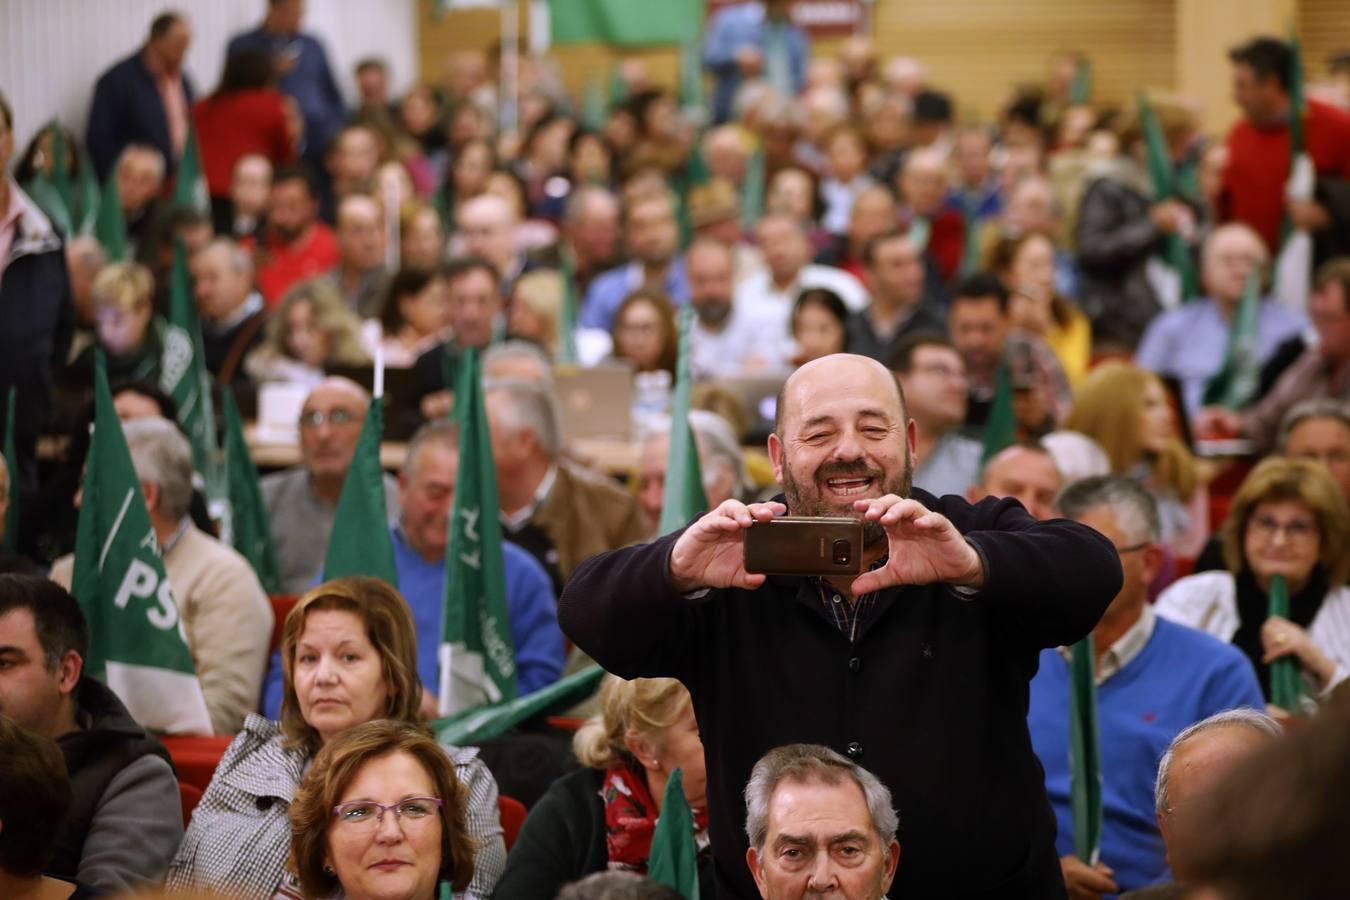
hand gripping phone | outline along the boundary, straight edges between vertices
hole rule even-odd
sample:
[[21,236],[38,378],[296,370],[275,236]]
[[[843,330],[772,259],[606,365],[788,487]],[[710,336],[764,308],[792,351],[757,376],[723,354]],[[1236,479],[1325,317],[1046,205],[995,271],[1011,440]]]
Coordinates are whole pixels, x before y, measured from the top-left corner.
[[780,575],[808,575],[827,576],[860,574],[863,570],[863,521],[850,518],[782,516],[766,522],[756,521],[746,532],[744,544],[744,564],[747,572]]

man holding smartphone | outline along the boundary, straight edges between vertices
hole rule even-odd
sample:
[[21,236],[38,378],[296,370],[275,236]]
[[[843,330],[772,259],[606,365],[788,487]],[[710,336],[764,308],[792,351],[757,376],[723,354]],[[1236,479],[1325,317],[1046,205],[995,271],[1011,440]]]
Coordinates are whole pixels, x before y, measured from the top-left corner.
[[[1041,898],[1066,896],[1054,845],[1055,823],[1026,727],[1028,687],[1041,649],[1073,643],[1091,630],[1122,584],[1114,546],[1088,527],[1064,520],[1037,522],[1013,500],[941,498],[911,489],[916,431],[894,377],[880,363],[839,353],[798,368],[784,387],[769,451],[784,500],[746,505],[730,499],[686,528],[651,543],[602,554],[581,564],[559,599],[559,623],[580,648],[622,677],[676,676],[690,689],[707,754],[710,825],[719,897],[751,899],[758,894],[745,865],[743,786],[756,760],[773,747],[803,741],[830,745],[876,773],[895,795],[905,850],[895,882],[896,895],[920,898]],[[747,529],[790,512],[795,516],[850,517],[864,521],[862,575],[772,576],[746,571],[743,548]]]

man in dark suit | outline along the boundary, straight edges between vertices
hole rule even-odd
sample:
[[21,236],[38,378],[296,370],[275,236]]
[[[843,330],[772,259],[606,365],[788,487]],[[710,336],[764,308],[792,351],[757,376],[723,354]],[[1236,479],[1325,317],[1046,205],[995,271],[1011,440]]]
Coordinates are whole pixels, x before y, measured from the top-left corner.
[[[895,894],[909,898],[1065,898],[1055,845],[1055,821],[1026,727],[1028,688],[1041,649],[1074,642],[1090,631],[1121,586],[1121,567],[1112,545],[1091,528],[1064,520],[1035,522],[1016,501],[987,498],[978,504],[910,489],[916,431],[896,382],[882,364],[856,355],[832,355],[802,366],[787,380],[768,451],[786,500],[748,505],[730,499],[685,529],[651,543],[604,554],[581,563],[559,599],[559,622],[579,648],[622,677],[674,676],[689,688],[706,749],[711,839],[719,897],[748,900],[758,894],[747,867],[743,788],[756,760],[773,746],[804,741],[824,743],[872,770],[891,790],[904,817]],[[796,515],[853,517],[864,521],[863,575],[838,577],[770,577],[745,571],[743,548],[746,529],[790,511]]]
[[145,144],[157,149],[165,161],[167,173],[172,174],[187,140],[194,92],[183,65],[192,37],[188,21],[178,13],[166,12],[154,18],[146,44],[135,53],[108,69],[97,82],[91,107],[86,140],[99,180],[107,180],[124,148],[132,144]]

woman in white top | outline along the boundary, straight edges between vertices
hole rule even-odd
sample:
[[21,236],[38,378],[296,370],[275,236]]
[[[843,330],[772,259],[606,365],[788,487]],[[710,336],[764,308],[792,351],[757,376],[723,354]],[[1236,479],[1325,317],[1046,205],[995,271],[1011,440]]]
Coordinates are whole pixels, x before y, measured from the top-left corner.
[[[1345,585],[1350,569],[1350,507],[1323,465],[1304,459],[1267,458],[1251,472],[1238,491],[1222,534],[1227,571],[1204,572],[1176,581],[1157,599],[1157,613],[1169,619],[1198,628],[1241,648],[1252,662],[1269,697],[1269,662],[1289,655],[1296,659],[1313,694],[1324,695],[1350,673],[1350,589]],[[1277,574],[1285,579],[1290,600],[1290,617],[1268,617],[1270,586]]]

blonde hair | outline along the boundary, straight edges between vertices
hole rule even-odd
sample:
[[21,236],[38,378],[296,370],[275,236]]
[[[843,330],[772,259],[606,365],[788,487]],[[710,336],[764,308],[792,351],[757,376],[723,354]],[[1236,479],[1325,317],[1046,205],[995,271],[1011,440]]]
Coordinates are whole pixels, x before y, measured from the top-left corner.
[[137,263],[114,263],[101,268],[91,285],[91,297],[95,308],[114,308],[124,312],[131,312],[150,308],[154,286],[153,278],[147,268]]
[[369,357],[361,347],[358,335],[359,321],[347,307],[336,287],[326,279],[312,279],[298,283],[286,293],[267,323],[263,343],[258,352],[261,356],[277,358],[292,358],[287,345],[290,311],[299,303],[309,303],[316,326],[328,336],[329,347],[326,364],[345,366],[362,366],[370,363]]
[[550,358],[557,353],[559,326],[563,313],[565,287],[560,272],[541,270],[522,275],[514,284],[511,302],[526,307],[540,320],[543,332],[542,341]]
[[410,723],[421,723],[422,688],[417,669],[417,649],[415,625],[407,601],[388,583],[378,578],[351,576],[329,581],[312,589],[300,597],[284,622],[280,644],[283,684],[280,718],[285,746],[292,749],[303,749],[312,755],[320,749],[322,741],[318,731],[304,719],[295,690],[294,673],[296,648],[309,612],[333,610],[352,612],[361,620],[368,639],[380,658],[387,697],[382,717]]
[[1221,532],[1224,558],[1228,569],[1235,574],[1249,568],[1244,546],[1247,529],[1256,508],[1262,503],[1288,501],[1303,505],[1313,514],[1317,522],[1320,539],[1319,561],[1327,572],[1330,587],[1344,585],[1350,576],[1350,509],[1343,494],[1324,466],[1311,460],[1271,456],[1258,464],[1248,475],[1239,488]]
[[601,713],[587,720],[574,736],[573,747],[579,761],[589,768],[606,769],[618,762],[633,764],[633,756],[626,746],[625,737],[631,733],[661,745],[665,730],[678,721],[691,701],[687,690],[677,679],[659,678],[625,680],[609,673],[603,679],[599,694]]
[[1181,441],[1174,437],[1163,451],[1153,456],[1144,449],[1139,434],[1144,395],[1150,385],[1162,383],[1154,373],[1128,363],[1111,362],[1097,366],[1077,388],[1072,407],[1062,426],[1064,430],[1079,432],[1097,441],[1106,452],[1114,474],[1128,474],[1141,460],[1151,463],[1152,482],[1156,487],[1170,489],[1181,501],[1189,501],[1200,483],[1194,458]]

